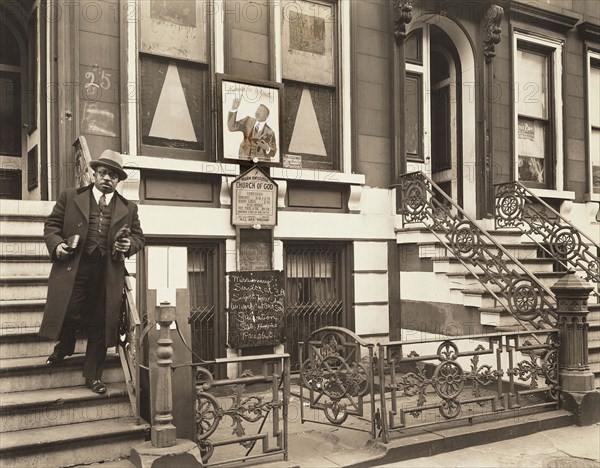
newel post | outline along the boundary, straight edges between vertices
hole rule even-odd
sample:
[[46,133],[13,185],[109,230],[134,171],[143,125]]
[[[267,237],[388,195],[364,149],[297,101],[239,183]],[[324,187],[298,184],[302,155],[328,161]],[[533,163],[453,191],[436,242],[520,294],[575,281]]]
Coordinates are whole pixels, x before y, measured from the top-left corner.
[[588,327],[587,316],[589,312],[587,303],[589,294],[594,289],[571,270],[550,288],[556,296],[560,345],[559,352],[559,383],[561,390],[561,404],[563,408],[573,412],[579,425],[589,425],[600,421],[600,392],[595,390],[594,375],[590,369],[588,361]]
[[157,343],[158,345],[156,351],[158,370],[158,378],[156,391],[154,423],[151,430],[151,441],[153,446],[162,448],[174,446],[176,442],[176,429],[173,424],[172,405],[172,392],[171,369],[173,351],[170,327],[176,317],[176,307],[172,306],[167,302],[162,302],[155,310],[155,319],[160,328],[160,334]]
[[193,441],[185,439],[177,439],[176,428],[173,422],[173,398],[171,368],[173,353],[171,334],[171,327],[177,316],[177,308],[166,301],[155,307],[155,320],[160,329],[156,349],[157,378],[155,398],[151,403],[154,407],[154,419],[151,429],[151,441],[132,448],[130,462],[137,468],[149,468],[156,466],[199,467],[203,465],[198,445]]

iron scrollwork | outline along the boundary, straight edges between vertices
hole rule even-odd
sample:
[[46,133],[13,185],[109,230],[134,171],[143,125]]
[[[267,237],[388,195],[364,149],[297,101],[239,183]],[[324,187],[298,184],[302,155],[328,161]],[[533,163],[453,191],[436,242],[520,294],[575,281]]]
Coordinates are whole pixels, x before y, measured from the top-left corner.
[[[360,344],[352,339],[343,329],[331,330],[323,329],[312,334],[310,339],[306,342],[308,357],[302,362],[300,372],[303,387],[309,389],[310,395],[310,407],[322,410],[324,415],[332,424],[341,425],[346,421],[349,415],[363,415],[362,398],[372,390],[372,375],[370,366],[366,366],[361,362],[360,353]],[[321,332],[321,339],[313,338]]]
[[[432,425],[445,421],[471,420],[475,417],[533,406],[558,407],[558,336],[556,328],[537,331],[474,336],[468,335],[455,337],[439,342],[435,339],[406,343],[400,341],[379,345],[379,355],[387,356],[380,367],[380,375],[389,375],[388,383],[381,390],[382,411],[384,423],[382,436],[385,442],[389,441],[389,431]],[[408,346],[421,346],[424,352],[420,354],[413,349],[406,355],[402,351]],[[436,343],[438,351],[428,352]]]
[[497,228],[518,228],[565,267],[570,267],[582,272],[585,280],[600,283],[600,259],[594,252],[600,251],[600,246],[573,226],[557,212],[519,182],[504,183],[496,187],[495,210],[495,220]]
[[[555,301],[552,292],[547,289],[504,248],[472,219],[422,172],[404,174],[398,187],[401,191],[401,208],[404,224],[423,223],[454,256],[461,261],[480,283],[496,300],[502,307],[520,322],[530,323],[534,328],[554,327],[556,319]],[[512,196],[506,197],[504,205],[510,219],[517,219],[523,204],[521,199]]]
[[[238,378],[220,381],[215,381],[211,371],[205,367],[196,365],[196,399],[195,403],[196,421],[196,442],[201,452],[203,462],[208,463],[215,453],[215,449],[221,446],[238,444],[246,454],[237,460],[245,459],[254,448],[257,442],[262,441],[262,456],[271,453],[283,453],[285,449],[283,441],[284,434],[287,430],[282,420],[289,400],[289,364],[283,367],[283,374],[277,373],[255,376],[247,369]],[[270,382],[271,390],[266,393],[264,389],[257,392],[248,391],[246,382],[251,381]],[[269,447],[269,437],[275,437],[276,447]],[[270,431],[262,429],[268,421],[272,424]],[[272,362],[277,362],[281,358],[274,354]],[[224,427],[224,421],[231,421],[230,426]],[[217,391],[216,387],[226,387]],[[288,383],[284,385],[284,378]],[[219,458],[218,462],[225,461]]]

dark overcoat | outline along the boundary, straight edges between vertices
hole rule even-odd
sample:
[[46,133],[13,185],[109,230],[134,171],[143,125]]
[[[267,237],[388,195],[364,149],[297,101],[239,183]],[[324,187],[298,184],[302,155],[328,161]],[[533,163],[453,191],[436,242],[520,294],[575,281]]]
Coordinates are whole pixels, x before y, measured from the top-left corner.
[[[45,221],[44,238],[53,263],[49,279],[47,298],[40,332],[41,336],[54,340],[58,338],[70,300],[81,257],[88,233],[91,197],[93,184],[79,189],[68,189],[61,193],[51,213]],[[127,224],[131,230],[130,240],[132,245],[126,255],[128,257],[142,249],[145,241],[138,216],[138,208],[136,204],[127,200],[116,192],[113,197],[114,207],[108,237],[108,248],[106,258],[106,346],[110,347],[116,344],[118,322],[121,306],[125,272],[124,262],[113,260],[110,247],[114,244],[116,233]],[[55,254],[56,247],[66,239],[75,234],[80,235],[79,245],[74,254],[59,262]]]

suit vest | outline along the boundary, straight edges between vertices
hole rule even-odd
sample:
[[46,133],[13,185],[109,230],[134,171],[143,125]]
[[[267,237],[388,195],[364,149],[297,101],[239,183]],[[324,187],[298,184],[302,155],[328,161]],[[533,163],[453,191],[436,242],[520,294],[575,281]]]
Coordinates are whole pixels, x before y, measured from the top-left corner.
[[108,235],[110,227],[114,205],[115,196],[113,196],[110,202],[103,211],[101,210],[92,193],[90,195],[90,213],[87,239],[84,247],[84,251],[91,255],[97,248],[103,256],[106,254],[107,248]]

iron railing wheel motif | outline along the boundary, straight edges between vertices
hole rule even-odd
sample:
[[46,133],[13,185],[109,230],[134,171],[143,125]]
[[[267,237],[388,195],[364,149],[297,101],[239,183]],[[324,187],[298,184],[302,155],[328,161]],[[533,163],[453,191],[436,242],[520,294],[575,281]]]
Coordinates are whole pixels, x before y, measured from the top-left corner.
[[[555,326],[556,320],[555,299],[553,293],[547,288],[512,255],[489,234],[472,219],[428,177],[420,171],[402,175],[398,187],[401,193],[400,202],[403,225],[418,223],[424,224],[437,238],[467,269],[484,288],[489,292],[499,305],[524,326],[528,324],[535,329],[546,328]],[[524,202],[513,193],[505,193],[499,205],[506,215],[506,219],[518,220],[524,208]],[[567,249],[574,242],[566,233],[559,233],[563,249]]]
[[[437,340],[401,341],[378,346],[378,354],[383,357],[379,363],[379,381],[387,383],[380,386],[380,397],[383,426],[382,434],[384,442],[388,442],[390,432],[411,427],[427,426],[449,420],[472,420],[474,416],[510,410],[515,410],[531,406],[556,408],[558,404],[558,336],[556,328],[538,331],[472,336],[460,336],[444,340],[433,353],[425,351],[417,352],[414,348],[426,349],[436,345]],[[474,405],[481,409],[474,412]],[[431,412],[437,412],[439,419]]]
[[[333,425],[343,425],[350,415],[363,416],[364,397],[369,394],[374,395],[373,374],[373,345],[365,342],[349,330],[338,327],[325,327],[312,333],[307,341],[299,344],[299,355],[302,359],[300,368],[301,386],[301,399],[306,388],[309,393],[309,407],[321,410],[326,418]],[[372,434],[374,434],[374,398],[371,397]],[[361,348],[368,349],[368,356],[361,358]]]
[[600,261],[599,257],[600,245],[595,241],[587,236],[570,223],[555,210],[518,181],[496,185],[495,210],[495,223],[497,229],[506,228],[516,228],[528,236],[540,247],[551,255],[566,268],[573,268],[580,271],[585,280],[600,283]]

